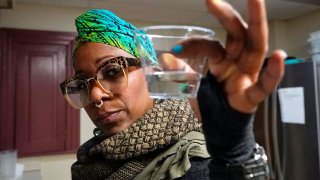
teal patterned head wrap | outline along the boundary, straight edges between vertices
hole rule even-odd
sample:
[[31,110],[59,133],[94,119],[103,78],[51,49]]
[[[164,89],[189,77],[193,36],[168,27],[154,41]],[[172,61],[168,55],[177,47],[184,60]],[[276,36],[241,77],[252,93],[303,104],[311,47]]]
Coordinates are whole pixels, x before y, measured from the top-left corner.
[[[74,46],[74,53],[80,45],[87,42],[93,42],[107,44],[121,49],[129,53],[138,58],[140,58],[140,54],[136,46],[135,41],[134,31],[139,31],[145,33],[141,30],[140,30],[131,24],[123,20],[110,11],[102,9],[92,9],[79,16],[75,21],[76,29],[77,27],[78,36],[75,41]],[[143,53],[147,55],[149,60],[154,64],[158,64],[157,60],[156,55],[151,42],[140,41],[142,44],[144,51]]]

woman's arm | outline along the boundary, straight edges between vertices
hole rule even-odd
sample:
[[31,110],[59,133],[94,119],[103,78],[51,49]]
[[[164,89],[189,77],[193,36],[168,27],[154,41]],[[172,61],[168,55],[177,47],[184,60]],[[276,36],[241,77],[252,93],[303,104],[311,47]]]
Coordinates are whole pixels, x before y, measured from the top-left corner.
[[201,84],[198,95],[199,106],[202,118],[203,126],[207,144],[207,148],[212,157],[212,161],[209,165],[210,177],[213,179],[237,179],[265,179],[268,175],[268,169],[266,159],[263,148],[256,145],[252,129],[253,123],[253,113],[242,113],[231,108],[223,91],[222,87],[210,73],[208,73],[207,77],[203,78]]

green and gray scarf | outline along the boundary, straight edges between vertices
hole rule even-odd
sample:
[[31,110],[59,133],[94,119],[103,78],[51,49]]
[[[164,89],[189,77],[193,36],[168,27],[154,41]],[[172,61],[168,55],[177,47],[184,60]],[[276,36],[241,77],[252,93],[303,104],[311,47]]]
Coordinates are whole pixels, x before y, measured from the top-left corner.
[[72,179],[110,179],[114,180],[121,179],[131,179],[143,177],[143,179],[172,179],[183,176],[191,166],[189,158],[196,157],[209,158],[202,130],[201,125],[195,117],[187,100],[180,100],[155,100],[154,107],[129,128],[122,132],[111,137],[98,136],[93,138],[81,146],[77,154],[78,161],[72,165]]

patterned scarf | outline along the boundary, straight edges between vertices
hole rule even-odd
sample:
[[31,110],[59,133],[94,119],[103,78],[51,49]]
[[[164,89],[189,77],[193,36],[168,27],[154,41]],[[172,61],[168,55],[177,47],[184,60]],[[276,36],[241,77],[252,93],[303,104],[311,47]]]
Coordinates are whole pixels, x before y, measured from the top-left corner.
[[72,175],[73,179],[131,179],[138,175],[158,154],[164,151],[182,139],[182,137],[192,131],[201,132],[202,130],[201,125],[195,117],[187,100],[182,100],[178,99],[172,100],[159,100],[155,99],[153,108],[130,127],[126,130],[110,137],[98,136],[91,139],[80,147],[77,154],[78,161],[72,165]]
[[[152,64],[158,64],[157,58],[151,42],[147,39],[141,40],[142,36],[135,36],[136,31],[140,34],[145,34],[144,32],[136,27],[120,18],[110,11],[102,9],[92,9],[79,16],[75,21],[76,29],[77,27],[78,36],[74,43],[74,48],[73,52],[75,52],[79,46],[87,42],[93,42],[107,44],[121,49],[129,53],[138,58],[140,58],[140,54],[144,53],[143,54],[148,57]],[[138,51],[135,41],[139,41],[141,46],[140,51]]]

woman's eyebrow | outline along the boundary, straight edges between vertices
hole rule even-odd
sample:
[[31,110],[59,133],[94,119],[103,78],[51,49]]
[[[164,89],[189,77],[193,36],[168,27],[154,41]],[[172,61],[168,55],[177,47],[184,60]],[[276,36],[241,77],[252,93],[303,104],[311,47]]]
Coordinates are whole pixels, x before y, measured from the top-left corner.
[[[95,64],[98,64],[102,61],[108,59],[106,60],[114,58],[116,56],[112,55],[105,55],[107,56],[100,57],[95,60]],[[76,71],[74,75],[74,76],[78,76],[82,74],[83,74],[85,73],[81,70],[77,71]]]
[[84,73],[84,72],[80,70],[76,72],[75,71],[74,77],[78,76]]
[[110,59],[116,57],[113,55],[107,55],[96,59],[95,63],[98,64],[103,60]]

